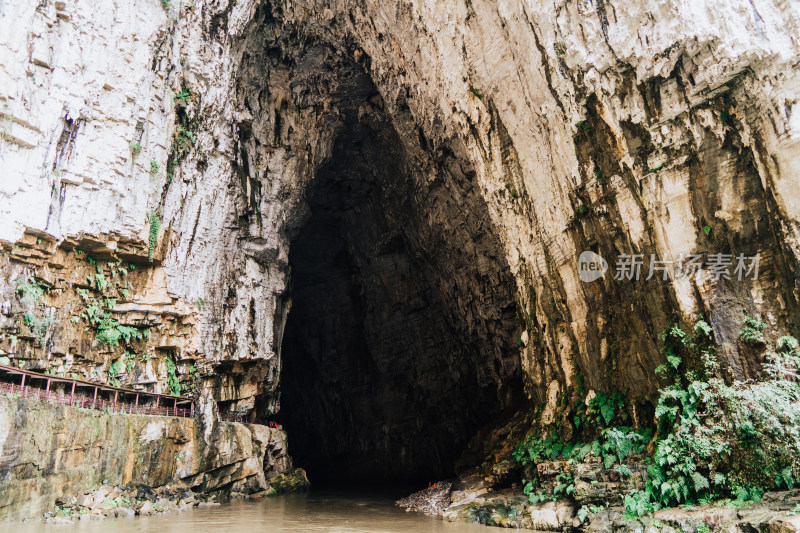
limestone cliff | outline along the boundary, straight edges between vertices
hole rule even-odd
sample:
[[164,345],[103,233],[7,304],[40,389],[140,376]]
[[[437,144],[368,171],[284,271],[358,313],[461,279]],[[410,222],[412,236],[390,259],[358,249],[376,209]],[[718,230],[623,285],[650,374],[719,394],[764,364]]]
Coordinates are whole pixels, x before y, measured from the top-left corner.
[[186,488],[209,492],[221,489],[259,491],[268,488],[266,478],[281,474],[291,466],[286,448],[286,437],[283,431],[265,426],[218,422],[209,427],[189,418],[115,415],[50,404],[31,399],[0,397],[0,521],[39,517],[43,511],[52,511],[57,500],[66,501],[104,483],[135,486],[142,485],[156,487],[175,482]]
[[[300,451],[312,462],[351,464],[388,476],[446,469],[478,426],[528,400],[547,405],[542,422],[553,424],[558,400],[579,390],[625,391],[640,423],[651,418],[660,331],[705,313],[724,354],[723,367],[729,379],[751,377],[760,352],[737,338],[746,314],[763,317],[768,338],[797,330],[800,203],[794,169],[800,157],[798,4],[787,0],[624,1],[467,1],[229,0],[102,2],[4,0],[0,5],[0,101],[2,105],[0,216],[3,355],[16,364],[159,390],[176,386],[210,390],[225,410],[281,415],[298,445],[325,449]],[[710,254],[760,256],[758,278],[613,280],[613,267],[622,253],[673,260],[700,253],[707,273]],[[578,276],[578,256],[586,249],[605,257],[612,270],[601,280],[585,284]]]

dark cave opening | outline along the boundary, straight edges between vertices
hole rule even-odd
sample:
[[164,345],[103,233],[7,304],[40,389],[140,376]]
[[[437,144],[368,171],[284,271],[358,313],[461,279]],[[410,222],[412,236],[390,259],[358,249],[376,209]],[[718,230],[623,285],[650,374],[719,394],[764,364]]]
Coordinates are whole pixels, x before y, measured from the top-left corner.
[[311,216],[291,241],[289,260],[291,268],[291,308],[283,335],[280,409],[278,419],[288,431],[294,463],[307,469],[312,482],[419,481],[440,479],[454,474],[454,463],[477,430],[518,400],[522,390],[517,342],[521,324],[516,311],[514,283],[475,181],[474,173],[448,148],[431,155],[416,144],[412,155],[384,111],[379,98],[362,75],[361,86],[339,110],[342,121],[329,159],[317,169],[306,193]]

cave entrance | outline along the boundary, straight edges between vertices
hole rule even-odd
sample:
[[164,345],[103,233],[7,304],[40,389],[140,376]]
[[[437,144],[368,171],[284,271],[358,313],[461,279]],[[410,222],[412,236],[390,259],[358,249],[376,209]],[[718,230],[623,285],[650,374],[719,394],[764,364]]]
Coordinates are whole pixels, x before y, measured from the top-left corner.
[[516,401],[521,389],[517,341],[521,323],[516,314],[514,284],[472,172],[449,146],[432,151],[422,136],[414,133],[412,143],[399,135],[395,124],[411,118],[394,113],[390,122],[372,83],[362,72],[360,84],[337,110],[342,121],[329,158],[317,168],[306,192],[311,216],[290,242],[292,304],[283,336],[280,411],[277,416],[288,432],[295,464],[306,468],[313,482],[419,481],[440,479],[452,475],[455,461],[476,431]]

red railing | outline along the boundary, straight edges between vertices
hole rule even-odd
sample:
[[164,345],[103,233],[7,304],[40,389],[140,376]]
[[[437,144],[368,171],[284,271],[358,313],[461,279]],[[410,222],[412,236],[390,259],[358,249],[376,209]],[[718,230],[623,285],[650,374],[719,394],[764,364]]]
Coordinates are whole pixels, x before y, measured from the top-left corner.
[[[8,366],[0,365],[0,374],[12,382],[0,381],[0,393],[11,394],[18,394],[23,397],[86,409],[105,410],[114,413],[122,413],[142,415],[194,417],[194,402],[192,398],[152,393],[109,386],[78,379],[39,373]],[[217,412],[222,420],[241,423],[272,424],[267,420],[249,420],[249,415],[234,413],[221,413]],[[21,380],[19,384],[13,382],[17,379]]]
[[[122,413],[144,415],[193,417],[193,408],[183,408],[183,407],[133,403],[119,399],[115,401],[81,394],[67,394],[34,386],[27,385],[23,386],[12,383],[0,382],[0,393],[18,394],[22,397],[54,402],[58,404],[82,408],[100,410],[108,410],[114,413]],[[148,393],[139,393],[146,396]]]

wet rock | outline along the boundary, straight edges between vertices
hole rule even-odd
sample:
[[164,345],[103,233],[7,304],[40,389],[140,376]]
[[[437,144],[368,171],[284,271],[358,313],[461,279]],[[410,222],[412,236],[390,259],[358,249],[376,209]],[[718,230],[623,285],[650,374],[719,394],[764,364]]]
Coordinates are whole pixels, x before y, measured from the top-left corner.
[[136,515],[136,512],[132,509],[125,507],[118,507],[114,509],[114,515],[117,517],[132,517]]
[[531,528],[546,531],[560,531],[564,528],[572,524],[572,520],[575,515],[576,508],[574,504],[568,501],[562,500],[555,502],[549,502],[529,507],[529,512],[531,520]]
[[149,516],[156,513],[156,511],[153,505],[150,501],[146,501],[138,510],[138,514],[144,516]]
[[769,533],[795,533],[800,532],[800,516],[795,516],[791,517],[783,517],[771,519],[767,524]]
[[306,491],[310,486],[306,473],[302,468],[295,468],[269,479],[268,482],[270,487],[269,491],[273,494],[280,494],[287,493]]
[[165,512],[173,510],[176,508],[176,502],[170,499],[164,498],[160,498],[154,506],[157,510],[161,512]]

